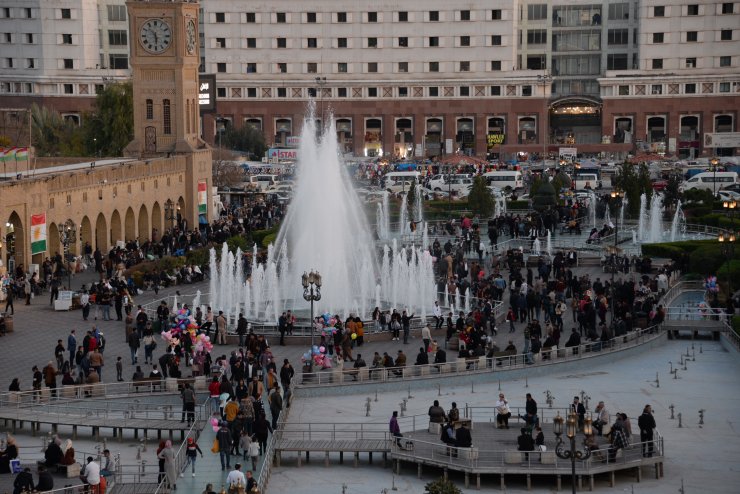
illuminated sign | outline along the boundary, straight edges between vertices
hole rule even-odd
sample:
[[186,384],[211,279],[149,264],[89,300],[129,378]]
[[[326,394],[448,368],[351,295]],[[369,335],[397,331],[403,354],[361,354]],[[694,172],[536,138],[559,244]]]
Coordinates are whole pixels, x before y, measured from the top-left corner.
[[297,160],[297,155],[298,151],[294,149],[270,148],[267,155],[268,159],[271,160],[277,159],[280,160]]
[[505,138],[505,134],[488,134],[487,139],[488,146],[491,147],[496,145],[500,145],[504,142]]
[[216,109],[216,78],[215,74],[200,74],[199,77],[198,93],[199,109],[201,114],[206,113],[213,113]]
[[299,147],[300,143],[300,136],[288,136],[286,139],[286,145],[289,147]]

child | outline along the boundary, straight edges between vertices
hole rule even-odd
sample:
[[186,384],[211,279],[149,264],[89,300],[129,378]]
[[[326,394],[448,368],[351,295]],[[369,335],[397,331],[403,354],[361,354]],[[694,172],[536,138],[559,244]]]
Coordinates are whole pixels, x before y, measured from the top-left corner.
[[120,382],[124,381],[123,377],[122,376],[123,369],[122,362],[122,357],[118,356],[117,359],[116,363],[117,381]]
[[243,455],[243,460],[246,461],[248,454],[248,450],[251,444],[251,439],[248,434],[246,429],[243,429],[240,436],[238,446],[242,449]]
[[260,453],[260,447],[259,443],[256,438],[256,436],[251,437],[251,442],[248,447],[248,453],[251,458],[252,466],[252,470],[257,470],[257,463],[258,457]]

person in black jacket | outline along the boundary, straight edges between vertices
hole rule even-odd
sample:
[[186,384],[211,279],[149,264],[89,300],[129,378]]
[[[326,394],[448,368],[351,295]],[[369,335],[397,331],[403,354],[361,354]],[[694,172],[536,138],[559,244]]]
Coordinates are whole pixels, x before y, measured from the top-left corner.
[[32,474],[30,468],[26,467],[23,471],[19,473],[13,483],[14,489],[13,494],[20,494],[25,491],[26,492],[32,492],[35,488]]
[[417,355],[415,365],[425,365],[429,364],[428,356],[426,351],[424,348],[420,348],[420,350],[418,354]]
[[578,396],[574,396],[573,402],[570,406],[571,411],[576,413],[578,416],[578,424],[579,430],[582,430],[585,418],[585,414],[586,412],[585,407],[579,400]]
[[53,479],[50,472],[44,466],[40,466],[38,471],[39,475],[39,480],[36,486],[36,491],[40,492],[44,492],[53,490],[54,484]]
[[53,439],[49,444],[45,452],[45,465],[48,467],[52,467],[62,462],[64,455],[60,446]]
[[[527,452],[534,451],[535,442],[530,433],[528,428],[521,428],[521,433],[517,440],[518,442],[518,450]],[[525,453],[525,461],[529,461],[529,457],[528,453]]]
[[652,457],[653,453],[653,430],[656,426],[655,420],[652,414],[652,410],[650,405],[646,405],[641,415],[638,419],[638,426],[640,430],[640,438],[642,445],[642,453],[643,457]]
[[459,448],[468,448],[472,447],[472,437],[469,429],[466,427],[464,421],[456,432],[456,446]]

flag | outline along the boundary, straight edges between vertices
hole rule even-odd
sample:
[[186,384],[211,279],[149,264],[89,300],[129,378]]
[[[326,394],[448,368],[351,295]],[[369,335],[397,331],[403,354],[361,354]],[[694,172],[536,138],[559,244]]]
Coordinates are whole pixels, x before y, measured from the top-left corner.
[[28,148],[17,148],[15,155],[15,160],[18,161],[23,161],[28,160]]
[[46,220],[45,213],[37,215],[32,215],[31,220],[31,245],[32,255],[46,252],[47,248],[47,243]]
[[198,181],[198,214],[207,214],[207,181]]
[[14,147],[12,148],[7,148],[4,150],[3,157],[3,162],[7,162],[11,161],[15,159],[15,155],[18,149],[18,148]]

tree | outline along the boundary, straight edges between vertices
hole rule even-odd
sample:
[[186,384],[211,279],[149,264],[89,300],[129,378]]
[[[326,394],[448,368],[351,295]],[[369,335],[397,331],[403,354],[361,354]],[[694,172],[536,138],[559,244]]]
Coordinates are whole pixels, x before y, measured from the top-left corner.
[[414,216],[415,212],[415,208],[417,197],[417,184],[416,179],[413,179],[409,187],[409,190],[406,195],[405,198],[407,202],[409,219],[412,223],[415,219]]
[[671,174],[668,179],[665,189],[663,191],[663,198],[662,200],[664,208],[672,210],[676,207],[677,202],[681,199],[681,193],[679,188],[682,181],[680,175],[676,174]]
[[649,204],[653,191],[648,168],[644,163],[637,166],[629,163],[625,163],[620,166],[613,182],[615,187],[624,192],[628,202],[628,206],[626,212],[628,216],[633,218],[639,216],[640,204],[640,196],[645,193]]
[[554,186],[546,179],[537,179],[538,185],[537,183],[536,191],[532,198],[532,205],[533,209],[539,212],[543,212],[548,210],[557,205],[557,196]]
[[121,156],[125,147],[133,140],[133,90],[131,81],[121,83],[107,84],[97,96],[93,112],[85,116],[84,120],[85,136],[85,141],[89,155],[106,156]]
[[219,188],[230,188],[242,183],[245,179],[245,173],[242,166],[231,162],[227,162],[223,160],[218,160],[214,159],[212,165],[213,184]]
[[495,210],[495,200],[487,186],[486,181],[483,177],[479,176],[473,180],[473,184],[468,197],[468,205],[474,215],[479,215],[484,218],[490,217]]
[[33,104],[31,108],[32,142],[37,156],[80,156],[84,154],[84,130],[73,123],[67,121],[57,112],[47,107],[43,107]]
[[265,155],[267,148],[263,133],[251,125],[246,124],[239,128],[228,126],[221,135],[221,145],[225,148],[249,154],[252,157],[260,158]]
[[457,487],[448,479],[441,478],[437,480],[426,484],[425,489],[425,494],[462,494],[462,490]]

